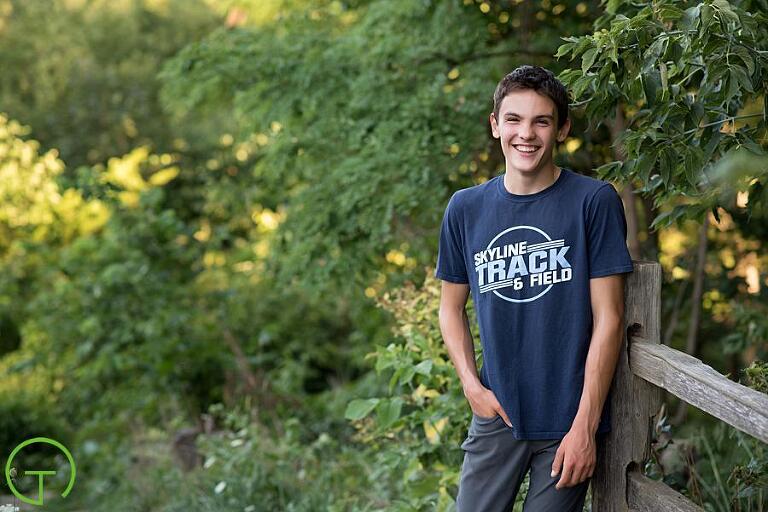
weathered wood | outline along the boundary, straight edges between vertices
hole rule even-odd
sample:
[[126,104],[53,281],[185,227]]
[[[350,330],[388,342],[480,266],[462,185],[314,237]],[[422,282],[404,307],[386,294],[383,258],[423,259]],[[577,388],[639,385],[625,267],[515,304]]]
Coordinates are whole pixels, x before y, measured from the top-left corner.
[[634,260],[634,271],[627,278],[625,292],[624,336],[610,393],[606,405],[611,407],[612,429],[603,442],[598,443],[598,458],[592,481],[592,511],[597,512],[625,512],[629,510],[627,502],[627,468],[643,467],[643,463],[649,456],[652,426],[661,403],[661,392],[659,388],[634,375],[630,369],[627,346],[628,341],[627,330],[651,343],[660,343],[661,269],[659,263]]
[[640,471],[649,456],[652,428],[661,403],[661,390],[665,389],[690,404],[763,441],[768,443],[768,396],[732,381],[694,357],[660,344],[661,266],[654,262],[634,261],[634,272],[628,276],[625,292],[625,332],[610,393],[606,405],[611,407],[612,429],[603,442],[598,443],[598,461],[592,480],[592,511],[597,512],[654,512],[659,511],[682,512],[702,512],[701,508],[663,483],[646,478]]
[[658,345],[646,340],[638,339],[630,344],[630,367],[634,374],[668,391],[688,403],[720,419],[746,433],[768,444],[768,395],[757,391],[732,381],[698,359],[692,356],[663,345]]
[[671,488],[664,483],[650,479],[636,471],[630,471],[627,476],[628,483],[627,498],[630,509],[637,512],[703,512],[703,509],[681,494]]

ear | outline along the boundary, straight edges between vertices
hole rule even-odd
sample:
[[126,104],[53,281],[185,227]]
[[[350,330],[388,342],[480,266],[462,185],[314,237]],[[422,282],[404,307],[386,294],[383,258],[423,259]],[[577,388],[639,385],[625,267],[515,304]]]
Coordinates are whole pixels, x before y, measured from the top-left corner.
[[557,141],[560,142],[564,142],[567,137],[569,133],[571,126],[571,122],[570,118],[568,118],[561,128],[558,131]]
[[491,127],[493,137],[498,139],[500,136],[497,121],[493,112],[489,114],[489,120]]

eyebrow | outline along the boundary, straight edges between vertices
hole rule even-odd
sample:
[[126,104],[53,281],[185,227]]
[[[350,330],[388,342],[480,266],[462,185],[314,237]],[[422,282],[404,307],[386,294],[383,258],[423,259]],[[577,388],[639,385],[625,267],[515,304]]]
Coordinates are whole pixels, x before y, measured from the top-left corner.
[[[534,119],[538,119],[545,118],[554,121],[554,116],[550,115],[539,115],[534,117]],[[523,117],[518,114],[513,112],[508,112],[503,115],[505,118],[514,116],[517,117]]]

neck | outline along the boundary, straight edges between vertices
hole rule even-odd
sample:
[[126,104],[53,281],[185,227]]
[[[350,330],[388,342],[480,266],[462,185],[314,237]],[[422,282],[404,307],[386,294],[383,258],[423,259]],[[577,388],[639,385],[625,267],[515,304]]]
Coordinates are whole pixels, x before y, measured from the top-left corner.
[[507,191],[513,194],[520,195],[528,195],[536,193],[549,187],[556,181],[562,171],[558,166],[553,166],[547,169],[542,169],[534,174],[530,174],[507,170],[504,177],[504,184]]

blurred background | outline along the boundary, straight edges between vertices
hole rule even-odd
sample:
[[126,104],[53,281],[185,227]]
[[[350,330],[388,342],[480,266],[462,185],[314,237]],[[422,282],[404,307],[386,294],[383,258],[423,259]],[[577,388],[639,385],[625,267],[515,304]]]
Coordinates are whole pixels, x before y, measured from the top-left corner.
[[[69,475],[66,460],[43,447],[28,452],[26,464],[61,468],[45,485],[48,511],[241,511],[452,510],[470,411],[436,326],[440,284],[433,277],[440,220],[451,193],[505,172],[503,155],[487,124],[495,85],[519,64],[539,64],[556,72],[573,92],[571,136],[556,149],[556,164],[613,182],[624,198],[632,258],[659,262],[663,268],[662,342],[693,355],[734,380],[767,393],[768,309],[766,177],[766,86],[768,82],[766,2],[696,2],[401,0],[0,0],[0,464],[22,440],[41,435],[64,442],[77,462],[77,484],[66,500],[56,497]],[[768,510],[768,456],[765,445],[667,396],[647,471],[710,510]],[[1,481],[0,504],[22,506]],[[33,496],[37,481],[26,476],[17,485]]]

